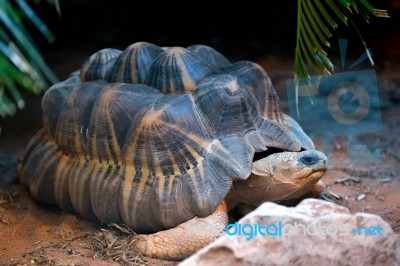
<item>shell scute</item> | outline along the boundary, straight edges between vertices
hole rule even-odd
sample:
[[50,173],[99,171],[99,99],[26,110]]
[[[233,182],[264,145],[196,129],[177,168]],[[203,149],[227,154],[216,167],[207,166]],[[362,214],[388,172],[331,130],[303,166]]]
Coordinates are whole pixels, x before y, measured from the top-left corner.
[[88,81],[92,81],[101,79],[105,79],[106,74],[112,66],[113,67],[116,60],[121,54],[121,51],[117,49],[106,48],[101,50],[94,54],[86,61],[84,63],[80,71],[80,80],[83,82]]
[[230,61],[224,56],[213,48],[205,45],[197,44],[199,45],[194,45],[187,47],[187,49],[199,55],[200,56],[207,62],[211,65],[218,69],[231,65]]
[[189,93],[207,76],[217,73],[217,70],[211,66],[198,55],[182,47],[172,47],[167,49],[157,57],[151,66],[149,72],[149,74],[145,80],[144,83],[150,86],[157,88],[164,93]]
[[115,63],[108,70],[105,76],[105,79],[110,82],[118,82],[136,84],[143,83],[145,79],[149,72],[149,68],[154,61],[156,57],[164,51],[161,48],[153,44],[145,42],[139,42],[131,45],[125,49],[115,61]]

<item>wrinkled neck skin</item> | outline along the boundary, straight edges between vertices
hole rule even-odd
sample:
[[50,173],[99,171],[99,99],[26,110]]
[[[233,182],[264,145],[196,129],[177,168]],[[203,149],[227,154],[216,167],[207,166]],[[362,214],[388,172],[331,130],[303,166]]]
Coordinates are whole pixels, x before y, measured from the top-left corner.
[[276,188],[273,188],[273,177],[272,172],[270,176],[259,176],[252,173],[247,180],[241,181],[233,181],[231,189],[226,197],[226,201],[228,204],[228,208],[229,210],[233,209],[236,205],[240,203],[244,203],[252,206],[256,206],[264,202],[269,201],[278,202],[280,197],[279,197],[277,192],[273,193]]
[[269,156],[253,163],[253,169],[251,174],[247,180],[233,182],[231,189],[226,197],[226,201],[230,210],[240,203],[242,203],[253,206],[257,206],[266,201],[277,203],[284,200],[296,199],[310,192],[315,184],[319,181],[326,172],[326,168],[316,165],[313,167],[304,167],[299,161],[299,156],[294,153],[288,154],[288,156],[274,155]]

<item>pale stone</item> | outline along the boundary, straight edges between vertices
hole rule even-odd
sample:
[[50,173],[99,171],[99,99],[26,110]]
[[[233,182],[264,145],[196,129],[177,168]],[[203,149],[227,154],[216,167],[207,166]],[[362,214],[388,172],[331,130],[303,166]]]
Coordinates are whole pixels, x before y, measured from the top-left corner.
[[[253,236],[251,240],[246,240],[249,236],[241,235],[225,235],[196,253],[179,264],[180,266],[197,265],[394,265],[400,265],[400,236],[394,233],[390,225],[377,215],[366,213],[359,213],[351,214],[347,208],[325,201],[317,199],[305,199],[295,207],[287,207],[273,203],[264,203],[255,210],[244,217],[239,222],[242,226],[247,223],[252,225],[260,223],[264,226],[272,224],[269,229],[281,222],[283,228],[287,230],[290,225],[300,228],[298,235],[288,235],[272,236],[267,234],[263,236],[259,235]],[[352,232],[353,229],[359,229],[360,234]],[[304,228],[309,230],[304,234]],[[321,228],[318,234],[316,228]],[[368,235],[364,235],[368,228]]]

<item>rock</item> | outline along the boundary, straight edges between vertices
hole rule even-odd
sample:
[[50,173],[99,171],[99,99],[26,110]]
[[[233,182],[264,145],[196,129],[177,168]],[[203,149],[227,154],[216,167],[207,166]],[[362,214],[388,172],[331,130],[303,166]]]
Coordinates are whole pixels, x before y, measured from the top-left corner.
[[[237,224],[228,226],[228,233],[179,264],[179,266],[200,265],[333,265],[400,265],[400,236],[395,234],[389,224],[379,216],[367,213],[359,213],[351,214],[347,208],[325,201],[317,199],[304,199],[295,207],[287,207],[273,203],[265,203],[241,219]],[[262,229],[251,235],[250,231],[255,225]],[[239,226],[248,233],[238,235]],[[266,235],[260,235],[260,232]]]
[[365,199],[366,195],[364,193],[357,196],[357,201],[361,201],[361,200]]

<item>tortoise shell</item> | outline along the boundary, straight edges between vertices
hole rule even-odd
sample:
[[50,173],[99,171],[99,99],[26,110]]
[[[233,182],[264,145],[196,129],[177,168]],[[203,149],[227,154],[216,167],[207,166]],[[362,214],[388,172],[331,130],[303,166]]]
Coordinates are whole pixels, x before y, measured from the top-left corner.
[[19,170],[20,181],[28,186],[33,196],[39,200],[57,205],[66,210],[75,211],[85,217],[97,219],[104,223],[124,223],[138,232],[153,232],[176,226],[196,216],[203,217],[211,214],[228,193],[233,180],[244,180],[249,177],[255,152],[275,147],[291,151],[313,148],[311,141],[294,120],[282,113],[277,95],[266,72],[254,62],[243,61],[232,64],[220,53],[208,46],[198,45],[185,48],[179,47],[163,48],[141,41],[130,46],[122,52],[115,49],[104,49],[91,56],[80,69],[64,81],[51,87],[45,94],[42,101],[43,127],[33,138],[27,148]]

